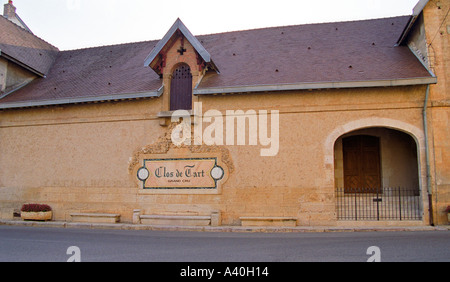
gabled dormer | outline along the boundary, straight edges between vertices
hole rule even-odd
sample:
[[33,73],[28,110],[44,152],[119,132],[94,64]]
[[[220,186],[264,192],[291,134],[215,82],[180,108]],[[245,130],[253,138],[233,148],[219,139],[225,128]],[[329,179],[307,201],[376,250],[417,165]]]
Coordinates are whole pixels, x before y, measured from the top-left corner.
[[211,71],[219,73],[218,67],[214,63],[209,53],[187,28],[179,18],[174,24],[163,38],[155,47],[145,60],[145,67],[151,67],[163,80],[164,91],[163,98],[163,106],[162,111],[166,112],[178,110],[192,110],[194,98],[192,94],[194,89],[200,82],[206,72]]
[[[178,18],[174,24],[163,38],[155,47],[145,60],[145,66],[150,66],[158,75],[163,75],[165,70],[167,70],[168,63],[176,61],[185,62],[192,61],[193,65],[197,65],[198,71],[211,70],[219,72],[217,67],[212,60],[209,53],[187,28],[179,18]],[[192,59],[196,59],[193,62]]]

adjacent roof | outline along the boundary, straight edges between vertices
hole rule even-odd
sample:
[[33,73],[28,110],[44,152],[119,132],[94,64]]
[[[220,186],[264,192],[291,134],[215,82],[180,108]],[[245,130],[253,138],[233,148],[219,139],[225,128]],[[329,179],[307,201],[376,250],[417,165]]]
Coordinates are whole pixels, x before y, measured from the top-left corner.
[[33,81],[25,87],[20,89],[0,100],[0,105],[4,103],[17,102],[26,104],[29,102],[44,105],[65,104],[69,103],[95,101],[102,97],[100,100],[124,99],[129,94],[129,98],[144,97],[147,93],[149,97],[156,96],[161,84],[159,77],[152,69],[143,67],[143,62],[148,53],[152,50],[157,41],[144,42],[67,51],[61,51],[46,78],[40,78]]
[[16,63],[40,76],[44,76],[47,75],[56,58],[59,50],[55,47],[5,18],[0,15],[0,55]]
[[410,16],[360,21],[280,27],[228,33],[210,36],[200,36],[199,39],[210,52],[221,71],[221,75],[207,75],[203,80],[197,92],[205,94],[220,91],[226,92],[231,91],[235,88],[254,88],[261,85],[280,86],[293,85],[297,87],[304,84],[308,88],[315,88],[314,85],[325,84],[328,89],[333,84],[344,83],[348,85],[363,82],[360,86],[369,86],[367,82],[409,80],[419,78],[429,78],[430,74],[410,50],[407,46],[395,46],[399,37],[410,18]]
[[[406,85],[436,83],[435,79],[406,46],[395,46],[411,17],[405,16],[390,18],[360,21],[290,26],[231,32],[193,37],[190,33],[183,34],[191,39],[195,38],[194,46],[204,60],[213,60],[220,69],[220,73],[209,72],[193,92],[198,95],[204,94],[324,88]],[[59,52],[57,59],[45,78],[37,79],[25,87],[0,100],[0,108],[45,105],[139,97],[156,97],[161,94],[162,80],[150,67],[145,67],[159,52],[165,41],[173,33],[170,31],[161,41],[152,41]],[[175,24],[171,31],[175,27],[182,30],[183,26]]]

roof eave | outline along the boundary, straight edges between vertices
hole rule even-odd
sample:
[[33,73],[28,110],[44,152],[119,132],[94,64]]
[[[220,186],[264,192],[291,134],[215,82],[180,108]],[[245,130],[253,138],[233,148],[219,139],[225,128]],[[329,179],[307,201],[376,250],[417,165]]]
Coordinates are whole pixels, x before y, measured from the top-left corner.
[[163,92],[163,86],[155,91],[134,93],[124,94],[108,95],[104,95],[92,97],[74,98],[68,98],[48,100],[38,101],[14,102],[0,104],[0,110],[9,109],[14,109],[35,107],[56,106],[74,104],[92,103],[101,102],[105,102],[125,100],[130,100],[148,98],[157,98],[161,96]]
[[315,82],[307,83],[285,84],[263,85],[239,86],[233,87],[211,88],[203,88],[194,89],[193,95],[209,95],[241,93],[273,92],[285,91],[306,90],[334,89],[351,88],[361,88],[384,87],[406,86],[437,84],[437,77],[422,77],[420,78],[399,79],[385,80],[357,81],[329,82]]

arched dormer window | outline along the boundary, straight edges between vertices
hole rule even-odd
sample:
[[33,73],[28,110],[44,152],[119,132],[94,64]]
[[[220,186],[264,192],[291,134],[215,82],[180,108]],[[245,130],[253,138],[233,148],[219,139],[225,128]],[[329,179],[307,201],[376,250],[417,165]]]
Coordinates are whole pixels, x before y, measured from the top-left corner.
[[[169,111],[180,110],[192,110],[193,106],[193,86],[196,85],[207,72],[213,72],[220,73],[218,68],[213,61],[209,53],[202,44],[187,28],[179,18],[174,24],[163,38],[157,44],[145,60],[144,66],[152,68],[159,77],[163,79],[162,84],[163,90],[162,97],[163,101],[159,117],[164,118],[165,122],[160,125],[166,126],[170,115]],[[182,76],[183,73],[188,76]]]
[[192,110],[192,76],[190,67],[186,64],[180,64],[174,71],[172,76],[170,92],[170,111],[183,110]]

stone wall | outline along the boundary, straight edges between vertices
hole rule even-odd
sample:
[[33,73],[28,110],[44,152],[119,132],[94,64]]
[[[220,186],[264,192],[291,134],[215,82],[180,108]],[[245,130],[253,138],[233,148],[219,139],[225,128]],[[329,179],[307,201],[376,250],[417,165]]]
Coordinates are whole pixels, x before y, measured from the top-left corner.
[[213,108],[225,114],[226,110],[279,110],[280,120],[279,154],[274,157],[261,157],[262,145],[224,146],[229,155],[231,170],[219,194],[175,193],[146,194],[141,193],[135,174],[130,173],[129,167],[136,152],[157,143],[159,138],[168,134],[170,127],[161,126],[157,115],[161,106],[161,98],[144,100],[3,111],[0,117],[0,133],[2,140],[0,144],[0,209],[2,218],[9,218],[26,202],[46,203],[54,208],[55,220],[70,220],[70,213],[81,212],[119,213],[123,222],[132,222],[133,209],[138,209],[151,214],[209,214],[215,210],[221,211],[222,225],[240,225],[240,217],[251,216],[280,217],[296,217],[300,226],[337,225],[335,210],[335,183],[334,150],[336,141],[343,135],[358,129],[372,127],[385,127],[409,133],[418,144],[420,189],[424,192],[426,188],[422,124],[422,108],[426,86],[389,88],[353,89],[199,97],[204,112]]

